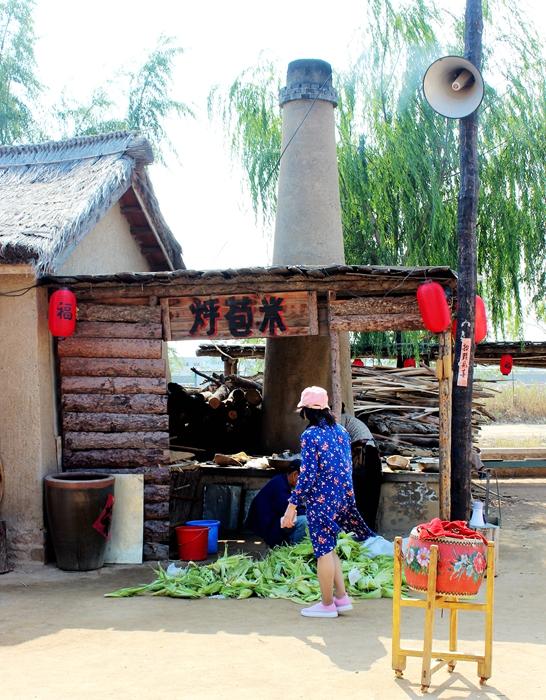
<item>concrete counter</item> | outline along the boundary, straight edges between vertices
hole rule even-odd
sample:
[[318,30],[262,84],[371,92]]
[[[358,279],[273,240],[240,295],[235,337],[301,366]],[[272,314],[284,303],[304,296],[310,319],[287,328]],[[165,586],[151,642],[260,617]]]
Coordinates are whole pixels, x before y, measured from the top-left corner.
[[439,474],[409,471],[388,472],[384,471],[377,517],[377,527],[379,534],[390,540],[399,535],[404,537],[408,536],[411,530],[415,525],[426,522],[439,515]]

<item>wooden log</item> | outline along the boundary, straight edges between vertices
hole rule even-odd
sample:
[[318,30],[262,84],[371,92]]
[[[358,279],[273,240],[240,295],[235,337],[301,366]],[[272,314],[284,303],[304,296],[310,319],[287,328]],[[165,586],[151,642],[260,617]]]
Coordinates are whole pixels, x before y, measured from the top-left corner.
[[162,359],[162,342],[158,340],[132,339],[95,339],[72,337],[58,341],[58,353],[60,357],[85,357],[102,358],[106,357],[119,358],[156,359]]
[[220,385],[214,392],[208,401],[209,406],[213,409],[217,409],[228,396],[229,394],[229,388],[225,385]]
[[64,443],[65,447],[71,450],[87,450],[121,448],[140,449],[158,448],[165,449],[169,449],[169,432],[146,432],[142,431],[125,433],[115,432],[75,432],[69,431],[64,434]]
[[263,387],[260,383],[253,380],[235,375],[230,375],[225,377],[225,381],[232,387],[239,387],[243,389],[252,389],[257,390],[261,392]]
[[60,361],[60,376],[78,376],[91,377],[95,376],[128,377],[166,377],[166,363],[164,359],[93,358],[80,357],[62,357]]
[[243,390],[239,388],[236,388],[230,392],[227,398],[224,402],[226,406],[235,406],[247,403],[246,402],[245,394]]
[[335,293],[328,291],[328,317],[330,332],[330,351],[331,373],[332,392],[331,403],[332,411],[338,421],[341,415],[342,393],[341,381],[340,358],[340,348],[339,335],[332,327],[333,316],[331,308],[332,301],[335,301]]
[[452,394],[452,350],[451,329],[439,335],[439,355],[437,364],[442,366],[442,377],[439,381],[439,471],[440,475],[439,484],[439,515],[442,520],[451,520],[451,424],[452,414],[451,410]]
[[79,413],[65,412],[62,418],[64,431],[89,432],[117,432],[156,431],[167,431],[169,426],[169,420],[167,415],[147,414],[104,413],[84,412]]
[[144,523],[144,538],[145,542],[168,542],[169,534],[169,525],[167,521],[163,520],[146,520]]
[[149,449],[145,450],[131,449],[84,450],[78,451],[73,451],[65,449],[63,452],[63,468],[92,467],[117,467],[146,466],[155,465],[167,462],[169,459],[169,451],[160,449]]
[[344,316],[333,316],[329,323],[330,329],[339,332],[343,331],[362,332],[400,330],[423,330],[423,323],[419,313],[407,314],[358,315]]
[[7,536],[6,521],[0,521],[0,575],[8,572],[11,570],[8,563],[8,553]]
[[144,499],[145,503],[160,503],[164,502],[169,503],[169,497],[170,485],[168,484],[145,484],[144,491]]
[[144,507],[144,519],[147,521],[153,520],[168,521],[169,515],[169,504],[168,499],[161,502],[149,503],[145,502]]
[[147,304],[141,306],[132,304],[124,305],[101,304],[85,303],[78,303],[78,308],[77,315],[79,328],[80,321],[113,322],[117,324],[122,323],[161,323],[161,309],[158,307],[151,307]]
[[336,300],[331,303],[332,312],[334,316],[377,316],[381,314],[393,315],[394,314],[407,314],[411,316],[415,316],[416,300],[415,296],[385,296],[381,297],[363,297],[346,300]]
[[62,398],[62,409],[67,412],[104,413],[125,413],[129,414],[140,413],[160,414],[167,413],[167,397],[152,394],[122,395],[80,394],[65,394]]
[[149,394],[166,395],[167,391],[166,382],[164,378],[120,377],[77,377],[62,377],[61,382],[61,387],[63,394],[74,394],[78,393],[95,394]]
[[79,321],[77,324],[75,337],[81,338],[85,337],[92,338],[117,338],[140,339],[161,339],[163,334],[161,323],[133,323],[111,322]]
[[262,396],[261,392],[257,389],[252,389],[245,390],[245,397],[248,404],[252,406],[258,406],[262,401]]

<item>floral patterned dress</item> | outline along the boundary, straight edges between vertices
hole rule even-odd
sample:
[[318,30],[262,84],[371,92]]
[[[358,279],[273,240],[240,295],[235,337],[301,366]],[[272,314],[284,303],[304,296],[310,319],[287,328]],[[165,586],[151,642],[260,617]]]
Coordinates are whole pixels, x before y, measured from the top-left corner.
[[292,504],[306,507],[308,525],[314,553],[317,558],[335,549],[338,532],[342,531],[354,533],[358,540],[363,540],[375,534],[365,523],[356,507],[352,481],[352,463],[349,433],[339,424],[331,425],[322,419],[318,425],[308,427],[301,436],[301,454],[302,462],[299,478],[289,500]]

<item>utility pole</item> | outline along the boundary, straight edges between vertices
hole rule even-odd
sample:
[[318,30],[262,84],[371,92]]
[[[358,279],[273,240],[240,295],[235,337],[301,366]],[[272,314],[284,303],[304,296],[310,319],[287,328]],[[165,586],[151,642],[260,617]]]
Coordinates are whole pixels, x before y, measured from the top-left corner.
[[[452,470],[451,493],[451,519],[466,520],[470,517],[472,426],[472,398],[474,357],[475,301],[477,280],[476,226],[479,183],[477,145],[478,109],[471,114],[461,119],[459,128],[460,154],[460,189],[458,201],[458,219],[457,223],[458,245],[457,325],[453,382],[452,411],[452,441],[451,456]],[[482,0],[467,0],[465,16],[465,57],[481,71],[483,22],[482,15]]]

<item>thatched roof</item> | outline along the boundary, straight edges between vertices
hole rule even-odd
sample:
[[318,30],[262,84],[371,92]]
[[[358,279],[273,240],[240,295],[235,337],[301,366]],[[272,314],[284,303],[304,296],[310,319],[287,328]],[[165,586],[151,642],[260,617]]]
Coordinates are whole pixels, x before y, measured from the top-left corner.
[[163,218],[144,166],[154,161],[150,144],[141,136],[127,131],[39,144],[0,147],[0,263],[32,263],[38,274],[53,273],[110,208],[118,201],[145,256],[154,270],[183,269],[181,248]]

